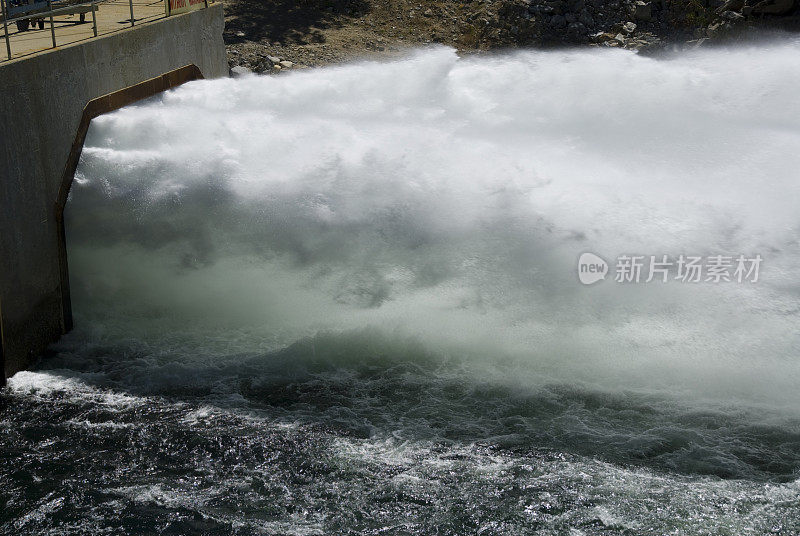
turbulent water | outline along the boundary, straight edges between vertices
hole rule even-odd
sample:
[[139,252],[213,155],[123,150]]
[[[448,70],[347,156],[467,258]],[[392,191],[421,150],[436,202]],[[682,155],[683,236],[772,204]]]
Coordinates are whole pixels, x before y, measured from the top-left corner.
[[[460,60],[449,48],[429,49],[392,63],[365,63],[266,77],[193,82],[145,102],[96,119],[91,126],[66,214],[75,328],[34,371],[17,374],[0,399],[0,532],[11,534],[399,534],[706,535],[800,534],[800,248],[800,41],[746,48],[706,50],[653,60],[622,51],[525,52]],[[613,280],[619,255],[763,257],[757,281],[619,283]],[[592,251],[610,263],[607,279],[588,286],[578,282],[577,257]]]

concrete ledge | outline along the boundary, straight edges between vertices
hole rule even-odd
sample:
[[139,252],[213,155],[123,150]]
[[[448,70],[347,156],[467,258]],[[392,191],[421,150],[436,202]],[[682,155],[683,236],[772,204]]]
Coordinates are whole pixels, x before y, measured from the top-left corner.
[[[66,198],[63,183],[64,171],[71,166],[70,159],[87,103],[104,96],[112,103],[128,103],[125,98],[108,96],[118,91],[192,64],[207,78],[227,76],[228,70],[223,39],[224,20],[221,3],[208,8],[169,18],[60,49],[55,49],[20,60],[0,64],[0,152],[0,326],[2,330],[2,376],[8,376],[27,367],[54,340],[70,327],[71,319],[63,313],[69,304],[61,299],[70,293],[61,285],[66,266],[62,262],[63,226],[59,225],[60,207]],[[150,89],[162,87],[151,81]]]

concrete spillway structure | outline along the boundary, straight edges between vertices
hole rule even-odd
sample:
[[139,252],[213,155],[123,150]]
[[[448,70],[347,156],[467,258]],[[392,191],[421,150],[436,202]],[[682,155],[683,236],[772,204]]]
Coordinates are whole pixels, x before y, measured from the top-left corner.
[[0,369],[0,381],[27,367],[53,342],[72,327],[63,221],[63,209],[89,122],[93,117],[193,79],[227,76],[228,70],[223,39],[224,20],[221,3],[207,8],[167,18],[107,36],[0,65]]

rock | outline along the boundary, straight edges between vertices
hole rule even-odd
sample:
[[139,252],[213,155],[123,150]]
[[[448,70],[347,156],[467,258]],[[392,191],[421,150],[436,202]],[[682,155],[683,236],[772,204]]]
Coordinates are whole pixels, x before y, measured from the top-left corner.
[[652,6],[649,2],[637,1],[633,6],[633,15],[635,19],[643,21],[650,21],[652,18]]
[[423,12],[423,14],[425,17],[429,17],[433,16],[433,13],[431,9],[429,8]]
[[654,56],[664,51],[664,44],[658,37],[652,34],[645,34],[645,39],[640,41],[637,48],[639,54],[645,56]]
[[252,71],[246,67],[240,65],[234,67],[230,69],[231,76],[236,78],[250,74],[252,74]]
[[743,21],[746,18],[742,14],[731,11],[725,11],[721,13],[720,18],[733,22]]
[[566,13],[564,17],[565,17],[566,22],[569,24],[575,23],[577,20],[577,16],[576,18],[575,14],[570,12],[571,13]]
[[749,12],[755,15],[785,15],[791,12],[796,6],[796,0],[764,0],[754,5]]
[[290,69],[294,66],[293,62],[287,60],[283,60],[279,62],[279,66],[282,68],[286,69]]
[[728,37],[733,36],[733,30],[738,29],[745,20],[745,16],[733,11],[723,11],[718,19],[708,26],[705,33],[709,38]]
[[273,56],[267,56],[267,59],[274,64],[278,64],[281,60],[279,57]]
[[716,9],[716,13],[720,14],[726,11],[741,11],[746,4],[746,0],[726,0],[723,5]]
[[571,0],[570,4],[569,5],[569,10],[573,12],[577,13],[585,9],[585,1],[583,0]]
[[626,42],[626,38],[620,33],[615,34],[607,32],[599,32],[590,36],[592,40],[597,43],[601,44],[605,46],[612,46],[614,47],[624,45]]
[[594,19],[588,11],[584,9],[580,14],[579,21],[587,27],[590,28],[594,26]]
[[564,16],[560,15],[556,15],[551,19],[550,23],[554,28],[561,29],[565,28],[567,26],[567,22]]
[[572,22],[568,27],[568,32],[576,36],[580,36],[585,35],[587,31],[585,26],[579,22]]
[[622,30],[627,34],[631,34],[636,30],[637,26],[635,23],[631,22],[627,22],[622,26]]
[[240,31],[236,33],[236,36],[241,38],[246,36],[246,34],[244,32]]
[[706,33],[709,38],[719,38],[731,33],[733,26],[728,22],[723,20],[719,20],[707,26]]

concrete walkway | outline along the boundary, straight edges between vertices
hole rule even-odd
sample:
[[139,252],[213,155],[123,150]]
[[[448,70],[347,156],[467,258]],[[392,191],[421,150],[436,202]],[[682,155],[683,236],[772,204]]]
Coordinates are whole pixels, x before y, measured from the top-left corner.
[[[11,46],[12,60],[52,48],[52,39],[49,19],[45,19],[45,28],[41,30],[33,23],[28,31],[19,32],[13,20],[8,23],[9,42]],[[130,28],[130,5],[128,0],[109,0],[97,3],[96,13],[98,37]],[[91,11],[85,15],[85,22],[81,24],[79,14],[54,16],[55,39],[58,47],[94,38]],[[153,21],[165,17],[165,6],[163,0],[133,0],[135,24]],[[3,29],[0,24],[0,62],[8,61],[8,57]]]

